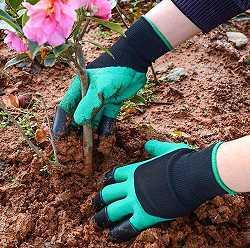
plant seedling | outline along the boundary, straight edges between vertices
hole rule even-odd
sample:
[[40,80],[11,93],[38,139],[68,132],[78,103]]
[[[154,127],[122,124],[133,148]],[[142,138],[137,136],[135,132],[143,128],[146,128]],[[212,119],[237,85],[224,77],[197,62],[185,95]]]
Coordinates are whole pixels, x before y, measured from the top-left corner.
[[[71,0],[67,1],[60,0],[48,1],[44,0],[34,1],[10,1],[5,0],[6,7],[4,10],[0,9],[0,17],[4,22],[4,27],[6,35],[5,42],[12,49],[18,52],[18,55],[6,63],[5,69],[17,64],[31,61],[31,65],[37,62],[47,67],[53,67],[55,63],[63,61],[71,65],[79,76],[82,86],[82,97],[84,97],[88,89],[88,79],[86,75],[86,65],[82,47],[85,43],[90,43],[107,52],[109,51],[101,45],[92,40],[84,39],[90,23],[94,22],[122,35],[124,30],[119,24],[108,21],[111,16],[111,10],[116,4],[116,0],[84,1],[75,1]],[[86,123],[83,127],[83,143],[84,165],[89,176],[93,173],[93,166],[92,157],[93,145],[92,128]],[[53,149],[56,162],[58,163],[55,146],[50,128],[49,129],[50,139]],[[29,136],[34,135],[24,121],[20,123],[27,131],[22,133]]]

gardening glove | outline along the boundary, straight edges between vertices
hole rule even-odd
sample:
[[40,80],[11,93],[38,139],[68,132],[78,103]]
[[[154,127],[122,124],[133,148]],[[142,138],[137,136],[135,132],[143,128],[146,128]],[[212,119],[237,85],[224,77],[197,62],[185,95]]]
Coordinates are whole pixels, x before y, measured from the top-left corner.
[[89,88],[85,97],[82,100],[81,93],[81,85],[79,76],[75,77],[61,102],[58,107],[54,122],[54,126],[53,131],[56,136],[60,136],[65,133],[65,125],[67,116],[73,116],[76,124],[80,125],[90,123],[95,127],[99,127],[100,134],[108,135],[112,129],[112,125],[120,110],[122,103],[136,94],[138,90],[142,88],[147,80],[146,75],[149,65],[156,59],[167,52],[172,49],[171,45],[150,20],[146,20],[143,16],[124,33],[126,37],[122,37],[111,47],[110,52],[112,56],[106,52],[87,66],[87,73],[89,81]]
[[151,140],[145,144],[145,150],[154,157],[148,160],[121,167],[115,168],[104,176],[104,183],[105,187],[98,193],[93,202],[97,212],[94,217],[96,224],[101,227],[107,227],[111,228],[110,235],[112,239],[120,241],[125,241],[137,235],[143,230],[160,223],[172,220],[178,217],[187,215],[204,202],[216,196],[228,193],[235,194],[222,182],[217,169],[216,158],[217,150],[221,143],[216,144],[206,149],[199,151],[192,150],[189,146],[183,143],[178,144]]

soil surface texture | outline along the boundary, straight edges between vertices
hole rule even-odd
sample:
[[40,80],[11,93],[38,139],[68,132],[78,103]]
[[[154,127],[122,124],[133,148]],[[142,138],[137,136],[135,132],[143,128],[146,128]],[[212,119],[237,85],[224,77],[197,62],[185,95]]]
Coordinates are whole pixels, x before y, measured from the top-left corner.
[[[202,205],[191,215],[142,232],[136,239],[123,243],[115,243],[110,240],[108,230],[97,230],[91,219],[93,212],[90,200],[101,187],[103,173],[116,166],[142,160],[147,157],[143,149],[144,143],[151,138],[180,142],[184,141],[198,148],[203,148],[220,140],[230,140],[250,134],[250,67],[246,62],[250,55],[250,42],[243,48],[237,49],[227,40],[226,31],[234,29],[250,37],[250,27],[248,22],[234,22],[223,26],[206,35],[198,35],[175,50],[156,61],[155,66],[159,83],[153,83],[142,93],[147,100],[146,103],[126,103],[122,113],[117,123],[113,148],[104,156],[96,152],[96,172],[92,178],[87,178],[81,174],[82,155],[80,138],[73,132],[64,139],[57,142],[59,160],[66,168],[49,174],[44,166],[29,148],[13,124],[1,115],[0,121],[5,123],[0,130],[0,247],[38,248],[77,247],[131,247],[135,248],[186,247],[247,247],[250,242],[250,221],[249,200],[248,195],[218,197]],[[54,68],[36,68],[37,74],[27,69],[14,67],[5,71],[1,70],[5,63],[14,53],[9,51],[1,40],[0,47],[0,95],[14,94],[18,95],[38,92],[43,95],[48,107],[49,116],[52,120],[57,105],[67,88],[73,75],[72,69],[59,63]],[[40,101],[34,98],[32,105],[24,109],[10,109],[16,118],[28,118],[30,135],[45,122],[45,112]],[[107,32],[103,35],[98,28],[92,27],[87,35],[107,46],[112,44],[117,37]],[[175,82],[168,82],[166,77],[173,68],[185,68],[185,75]],[[86,49],[89,62],[102,51],[89,45]],[[50,142],[46,141],[38,145],[48,157],[52,155]],[[28,110],[32,112],[25,117],[23,113]],[[149,74],[151,81],[153,77]]]

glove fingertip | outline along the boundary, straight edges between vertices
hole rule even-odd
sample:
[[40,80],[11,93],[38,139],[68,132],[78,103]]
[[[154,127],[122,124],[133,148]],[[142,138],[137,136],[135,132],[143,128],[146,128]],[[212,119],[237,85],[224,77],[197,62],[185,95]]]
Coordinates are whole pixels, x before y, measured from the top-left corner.
[[94,198],[92,200],[92,205],[96,211],[98,211],[105,207],[106,204],[105,203],[103,200],[101,193],[101,192],[102,191],[98,192]]
[[54,137],[58,138],[64,136],[67,132],[70,121],[70,119],[66,111],[59,105],[56,110],[55,116],[54,118],[52,132],[54,136]]
[[127,241],[133,238],[139,234],[140,232],[135,229],[129,220],[127,220],[119,224],[110,230],[110,239],[113,241],[119,242],[123,241]]
[[116,181],[114,177],[115,169],[117,168],[114,168],[104,174],[102,181],[103,182],[103,186],[105,186],[116,183]]
[[103,228],[112,226],[112,222],[110,220],[108,216],[107,209],[106,207],[104,208],[95,214],[93,218],[94,222],[99,228]]
[[80,110],[76,110],[73,116],[74,120],[74,122],[78,125],[84,125],[86,121],[86,119],[84,115],[82,115],[84,114],[78,111]]

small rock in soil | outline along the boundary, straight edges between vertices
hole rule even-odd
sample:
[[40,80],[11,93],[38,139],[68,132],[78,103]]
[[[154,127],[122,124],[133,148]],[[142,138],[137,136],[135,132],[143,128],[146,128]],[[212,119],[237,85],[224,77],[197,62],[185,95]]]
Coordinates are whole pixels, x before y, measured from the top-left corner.
[[186,76],[187,76],[187,73],[186,69],[179,67],[181,68],[177,68],[173,69],[166,75],[165,80],[166,80],[170,82],[176,82],[180,80]]
[[235,46],[239,48],[244,46],[248,43],[248,39],[247,36],[242,33],[238,32],[227,32],[226,34],[228,38],[228,40],[232,42]]

